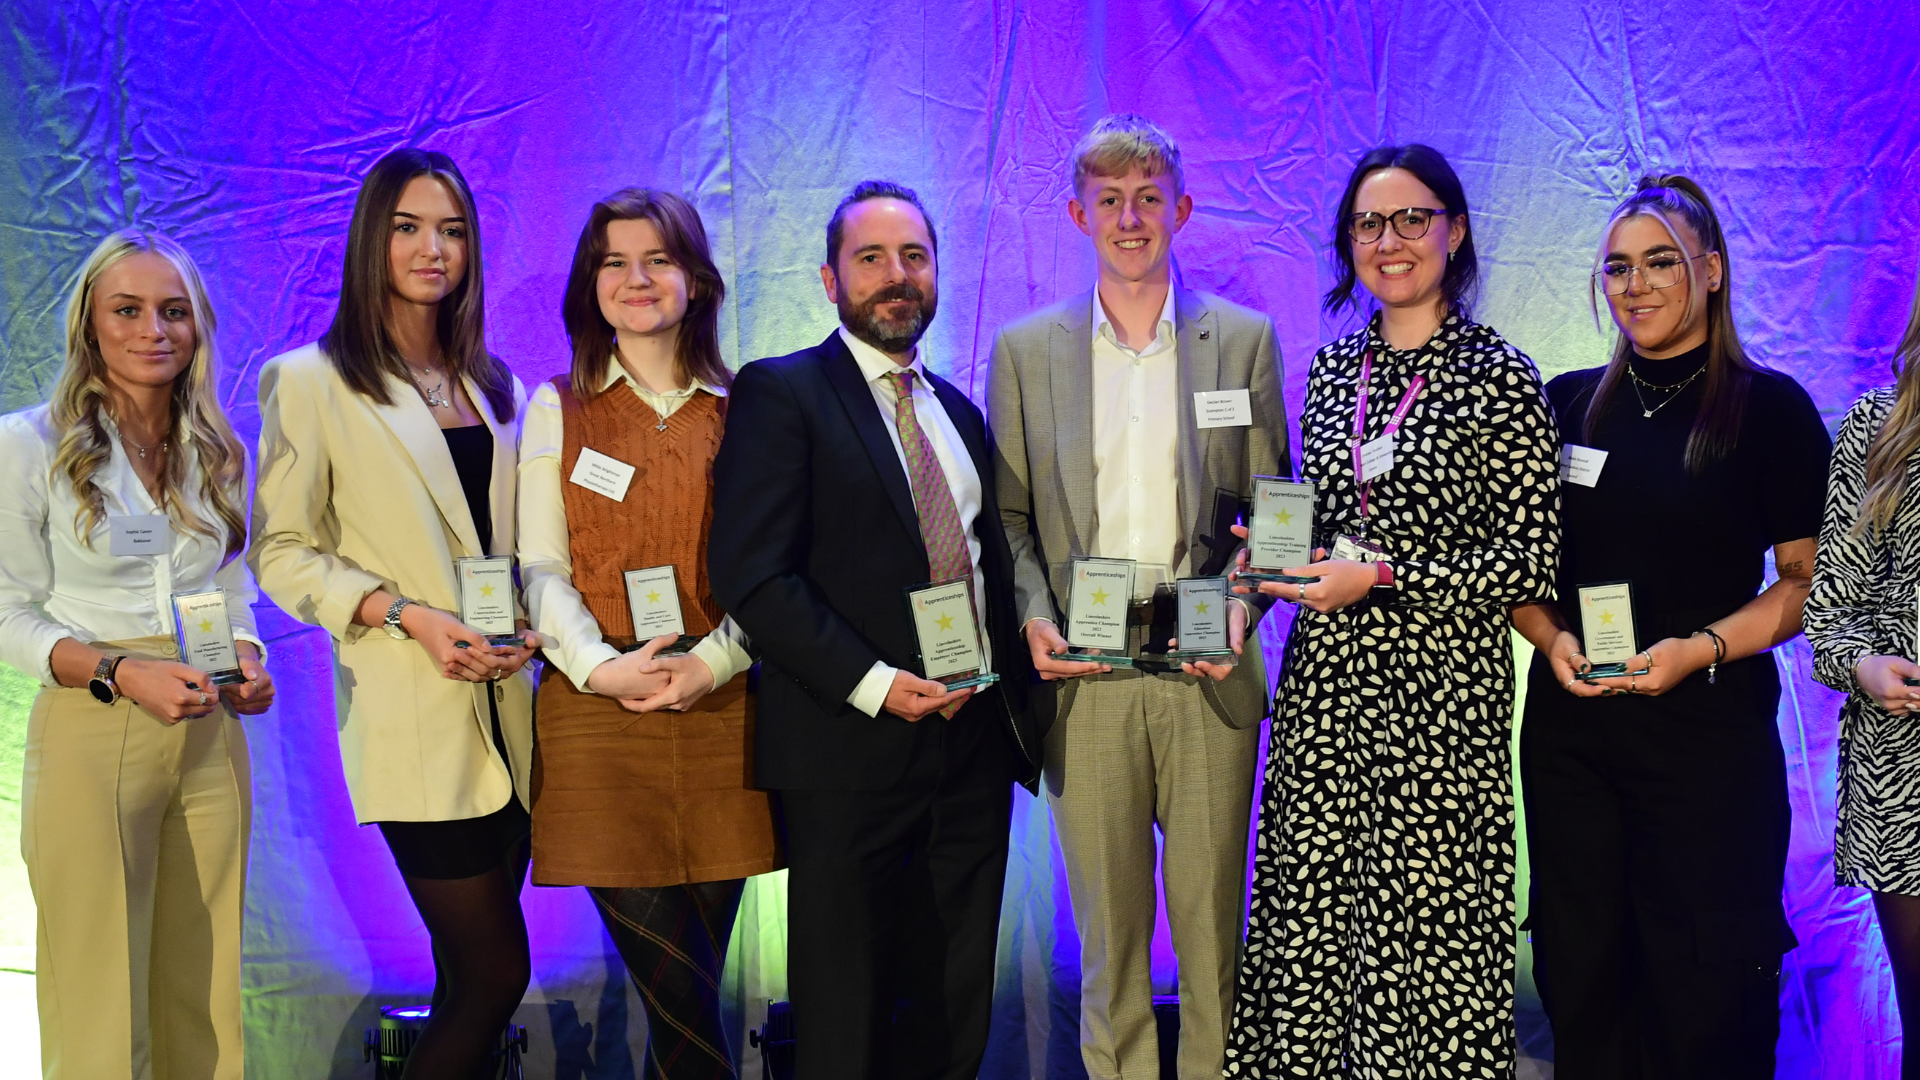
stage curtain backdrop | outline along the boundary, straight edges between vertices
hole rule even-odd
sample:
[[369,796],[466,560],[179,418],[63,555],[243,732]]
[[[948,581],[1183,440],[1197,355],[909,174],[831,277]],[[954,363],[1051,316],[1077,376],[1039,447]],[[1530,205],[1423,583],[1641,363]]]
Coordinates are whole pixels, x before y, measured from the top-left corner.
[[[1882,383],[1914,277],[1920,47],[1900,4],[1578,0],[1056,4],[1009,0],[884,5],[703,0],[612,5],[578,0],[138,3],[101,0],[7,5],[0,12],[0,405],[15,410],[43,400],[59,369],[65,284],[101,233],[128,225],[164,230],[184,242],[205,268],[218,310],[224,400],[249,443],[257,429],[256,376],[265,359],[314,339],[330,317],[358,177],[389,148],[412,143],[452,153],[478,193],[492,347],[530,384],[562,372],[566,350],[557,309],[571,247],[591,200],[629,184],[683,191],[701,208],[730,289],[722,335],[732,365],[816,343],[835,323],[817,280],[824,219],[851,182],[882,175],[918,188],[940,229],[941,311],[925,344],[932,366],[978,398],[995,327],[1092,282],[1091,249],[1066,216],[1069,147],[1098,115],[1121,109],[1150,114],[1180,138],[1196,212],[1176,246],[1181,281],[1271,313],[1280,332],[1290,409],[1297,412],[1312,350],[1353,325],[1320,313],[1331,211],[1354,156],[1380,141],[1426,141],[1447,153],[1465,179],[1486,280],[1478,312],[1552,374],[1601,362],[1612,338],[1595,327],[1586,285],[1605,212],[1643,170],[1682,169],[1715,193],[1727,224],[1736,315],[1752,355],[1801,379],[1832,425],[1862,389]],[[358,1042],[377,1005],[420,998],[432,981],[424,936],[377,834],[354,827],[338,771],[324,635],[263,608],[281,691],[275,712],[250,721],[257,798],[246,944],[249,1072],[258,1077],[364,1076]],[[1786,902],[1801,946],[1786,958],[1780,1076],[1891,1077],[1897,1034],[1880,938],[1865,893],[1831,888],[1836,695],[1810,682],[1805,646],[1778,650],[1795,831]],[[1047,808],[1019,796],[1003,917],[998,1012],[986,1076],[1076,1076],[1078,953]],[[537,977],[518,1019],[532,1027],[536,1076],[633,1077],[641,1038],[638,1003],[580,891],[527,889]],[[784,991],[783,880],[756,881],[742,913],[727,984],[743,1027]],[[30,1033],[34,906],[10,848],[0,874],[0,991]],[[0,830],[17,830],[19,751],[32,686],[13,675],[0,683]],[[1524,967],[1519,988],[1528,1048],[1542,1046]],[[1678,558],[1708,557],[1679,536],[1651,538]],[[1164,930],[1155,981],[1172,987]]]

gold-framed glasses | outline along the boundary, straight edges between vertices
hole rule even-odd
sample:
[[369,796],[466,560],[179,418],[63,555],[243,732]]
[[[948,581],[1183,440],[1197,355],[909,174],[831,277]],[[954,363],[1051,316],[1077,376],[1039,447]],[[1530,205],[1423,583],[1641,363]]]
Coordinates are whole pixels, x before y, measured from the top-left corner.
[[1348,220],[1348,232],[1355,243],[1370,244],[1378,241],[1390,223],[1397,236],[1407,240],[1419,240],[1429,231],[1433,217],[1448,214],[1448,210],[1422,207],[1407,207],[1385,216],[1376,212],[1353,213]]
[[1612,262],[1593,272],[1592,277],[1608,296],[1623,295],[1629,291],[1633,276],[1637,273],[1648,288],[1657,290],[1670,288],[1679,283],[1684,274],[1687,263],[1714,253],[1704,252],[1693,256],[1685,256],[1675,253],[1661,253],[1653,255],[1642,263]]

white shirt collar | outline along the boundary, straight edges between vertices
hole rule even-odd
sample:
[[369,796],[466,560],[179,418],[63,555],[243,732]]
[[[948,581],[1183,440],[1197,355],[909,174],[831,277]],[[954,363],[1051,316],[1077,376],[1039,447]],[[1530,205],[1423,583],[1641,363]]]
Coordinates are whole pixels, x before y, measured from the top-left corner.
[[[843,324],[838,331],[841,338],[848,348],[867,382],[874,383],[890,372],[901,370],[891,357],[854,335]],[[916,384],[925,385],[925,370],[916,346],[913,360],[906,366],[916,372]]]
[[[1174,289],[1170,282],[1159,319],[1156,325],[1156,344],[1163,345],[1172,340],[1175,330]],[[1112,322],[1105,310],[1097,285],[1093,290],[1093,330],[1096,335],[1104,335],[1111,343],[1119,344]]]
[[[678,390],[662,392],[648,390],[644,391],[660,398],[689,397],[696,391],[704,391],[719,397],[725,397],[727,392],[724,388],[715,387],[695,378],[689,386]],[[603,392],[624,380],[637,392],[644,390],[632,378],[617,358],[610,358],[606,374],[600,389]]]

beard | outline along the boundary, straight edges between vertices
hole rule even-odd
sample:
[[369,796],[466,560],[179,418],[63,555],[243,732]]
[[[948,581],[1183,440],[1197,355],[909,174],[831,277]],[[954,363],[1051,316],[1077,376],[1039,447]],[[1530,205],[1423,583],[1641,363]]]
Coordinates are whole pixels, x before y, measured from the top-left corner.
[[[910,351],[922,337],[936,312],[938,295],[923,291],[910,281],[879,289],[864,300],[856,303],[843,292],[837,306],[841,321],[854,336],[885,353],[897,355]],[[877,310],[880,304],[894,301],[912,301],[917,305],[903,317],[895,319],[881,315]]]

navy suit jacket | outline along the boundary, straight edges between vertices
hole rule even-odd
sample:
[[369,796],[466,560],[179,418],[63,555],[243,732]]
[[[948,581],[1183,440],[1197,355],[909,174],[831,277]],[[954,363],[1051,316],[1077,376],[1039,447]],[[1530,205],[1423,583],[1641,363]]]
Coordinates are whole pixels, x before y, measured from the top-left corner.
[[[916,673],[914,636],[905,591],[931,577],[909,480],[859,366],[837,332],[812,349],[747,364],[731,386],[725,436],[714,464],[714,508],[707,554],[713,595],[751,637],[763,658],[755,731],[755,783],[768,789],[882,790],[900,780],[917,737],[914,725],[888,712],[869,718],[846,701],[877,660]],[[980,409],[950,384],[929,372],[928,381],[955,426],[981,480],[983,503],[972,532],[980,544],[987,620],[998,692],[986,695],[1005,730],[1013,778],[1032,788],[1040,770],[1042,737],[1027,706],[1033,670],[1014,609],[1012,555],[998,518],[992,451]],[[947,723],[934,714],[920,724]]]

